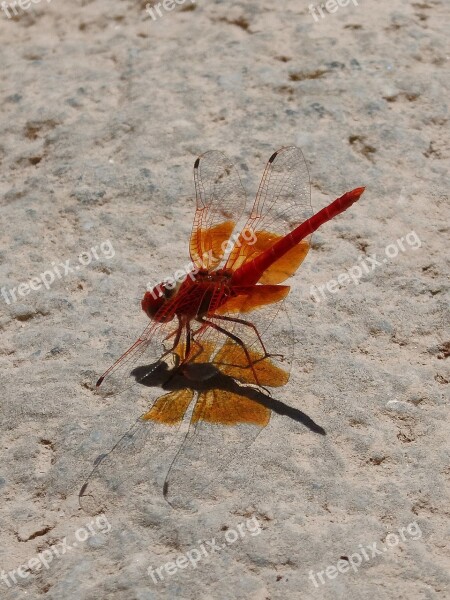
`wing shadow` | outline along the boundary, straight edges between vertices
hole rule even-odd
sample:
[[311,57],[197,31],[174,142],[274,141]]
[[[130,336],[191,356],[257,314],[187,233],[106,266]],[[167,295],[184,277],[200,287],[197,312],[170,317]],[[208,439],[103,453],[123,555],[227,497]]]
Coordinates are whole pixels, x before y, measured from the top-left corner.
[[[190,376],[177,367],[170,368],[166,362],[153,363],[155,364],[137,367],[131,373],[138,383],[147,387],[159,387],[168,392],[184,389],[190,389],[196,392],[203,392],[214,389],[221,390],[240,395],[256,402],[280,415],[285,416],[303,425],[315,433],[326,436],[326,431],[304,412],[271,397],[269,393],[265,393],[257,386],[250,384],[241,384],[232,377],[223,373],[216,367],[210,363],[195,363],[192,367]],[[150,374],[146,375],[151,370]]]

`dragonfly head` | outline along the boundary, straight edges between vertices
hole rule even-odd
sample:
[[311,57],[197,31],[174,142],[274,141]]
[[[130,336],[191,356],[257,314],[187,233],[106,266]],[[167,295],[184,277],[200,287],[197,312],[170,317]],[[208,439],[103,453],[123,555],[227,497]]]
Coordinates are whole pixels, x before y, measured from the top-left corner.
[[170,282],[162,282],[145,293],[141,303],[142,308],[150,319],[155,320],[155,317],[160,310],[177,292],[177,287],[170,284]]

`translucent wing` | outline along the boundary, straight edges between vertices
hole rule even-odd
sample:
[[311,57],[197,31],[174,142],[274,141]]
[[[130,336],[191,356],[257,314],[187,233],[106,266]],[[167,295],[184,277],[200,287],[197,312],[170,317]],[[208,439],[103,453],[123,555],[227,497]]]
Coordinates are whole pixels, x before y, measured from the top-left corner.
[[[271,412],[266,402],[270,397],[265,389],[256,386],[255,371],[260,386],[278,387],[288,382],[292,347],[292,342],[290,322],[284,321],[284,326],[278,321],[277,330],[283,333],[273,347],[278,356],[266,356],[255,347],[248,350],[253,364],[253,370],[249,365],[247,356],[242,347],[229,338],[224,338],[225,342],[212,359],[212,363],[217,367],[221,375],[213,382],[215,386],[200,392],[192,414],[191,423],[184,443],[176,455],[167,475],[164,490],[165,497],[174,508],[194,509],[199,499],[212,498],[215,486],[227,470],[238,469],[248,449],[262,430],[269,422]],[[201,344],[209,345],[209,329],[201,338]]]
[[224,254],[224,250],[236,224],[245,207],[246,195],[237,171],[226,155],[218,151],[209,151],[199,157],[196,161],[194,167],[194,178],[196,193],[197,208],[190,240],[190,249],[191,259],[198,268],[211,269],[219,264]]
[[[161,360],[170,354],[174,346],[178,346],[183,330],[176,315],[177,308],[187,302],[186,295],[179,292],[173,299],[164,304],[155,316],[155,320],[151,321],[131,347],[120,356],[98,380],[97,385],[102,385],[102,389],[106,395],[115,395],[129,389],[145,377],[149,376],[151,372],[161,364]],[[140,364],[147,364],[147,370],[141,370],[130,379],[130,373]]]
[[[201,349],[187,366],[188,376],[175,375],[172,381],[174,389],[158,398],[149,411],[142,415],[106,455],[99,457],[92,472],[80,492],[80,504],[87,513],[94,514],[109,510],[124,510],[130,502],[144,510],[151,497],[160,496],[164,477],[168,473],[164,486],[167,500],[175,507],[188,507],[210,483],[217,480],[233,457],[242,455],[270,420],[270,410],[260,400],[268,397],[254,386],[242,387],[235,380],[253,385],[255,380],[242,349],[226,337],[223,346],[217,350],[213,344],[213,337],[204,336],[201,342]],[[289,377],[284,364],[282,369],[272,360],[255,351],[250,352],[261,384],[271,386],[284,385]],[[181,344],[176,350],[179,357],[184,356],[185,346]],[[190,415],[188,410],[196,393],[198,398]],[[215,370],[212,378],[209,363],[213,354],[212,365]],[[146,386],[152,384],[140,379]]]
[[81,507],[90,515],[115,509],[126,508],[129,502],[148,503],[150,497],[160,493],[162,481],[158,484],[164,451],[169,451],[174,438],[179,431],[185,413],[194,396],[194,391],[187,389],[182,389],[164,395],[157,399],[152,408],[139,418],[129,430],[113,447],[108,453],[99,457],[89,477],[81,489],[79,496]]
[[[279,150],[272,155],[266,166],[250,217],[241,232],[225,265],[226,269],[234,270],[272,246],[277,240],[291,232],[295,227],[309,218],[312,214],[309,177],[307,166],[301,151],[295,147],[287,147]],[[273,340],[266,339],[267,333],[280,311],[280,303],[286,296],[289,290],[287,286],[278,285],[294,273],[308,252],[309,243],[305,240],[272,264],[260,279],[258,285],[233,287],[234,296],[222,304],[219,294],[213,297],[205,318],[213,325],[198,336],[207,339],[213,335],[217,338],[217,330],[234,339],[239,339],[247,348],[266,353],[272,353]]]
[[139,364],[145,363],[148,364],[148,372],[142,374],[142,378],[150,374],[158,365],[165,348],[164,344],[169,341],[171,335],[176,327],[176,323],[168,324],[164,324],[150,323],[147,327],[129,349],[124,352],[98,380],[97,385],[102,385],[101,390],[104,395],[115,395],[123,392],[136,384],[136,379],[129,376],[133,369]]
[[[143,384],[140,389],[148,392],[148,387],[159,387],[163,381],[173,380],[175,389],[157,398],[150,409],[140,416],[124,435],[117,441],[107,453],[98,457],[88,478],[80,490],[79,499],[81,507],[89,514],[97,514],[108,510],[125,509],[130,502],[137,505],[141,502],[143,509],[152,495],[161,497],[161,491],[167,470],[174,455],[183,441],[183,419],[195,395],[194,389],[186,386],[189,380],[177,386],[176,365],[185,355],[185,344],[180,343],[172,354],[174,358],[166,363],[160,361],[154,369],[150,370],[148,365],[140,366],[131,373],[136,381]],[[191,361],[196,364],[209,361],[212,348],[206,345],[204,350]],[[178,434],[182,436],[178,445],[174,442]],[[164,470],[165,459],[167,464]]]
[[[292,356],[292,345],[287,342],[292,338],[290,322],[283,302],[290,290],[290,286],[280,285],[269,285],[260,284],[251,286],[240,286],[232,289],[236,294],[223,303],[215,305],[213,298],[208,311],[203,320],[205,328],[194,334],[196,342],[203,344],[208,343],[219,349],[226,340],[232,340],[239,344],[247,359],[247,363],[251,362],[247,353],[256,352],[266,356],[278,354],[283,356],[283,368],[288,364]],[[260,381],[257,373],[253,373],[254,383],[261,385],[266,385]],[[279,353],[275,348],[280,345],[281,340],[283,349]]]
[[[246,224],[240,233],[226,264],[227,269],[235,270],[249,260],[253,259],[298,225],[312,216],[313,212],[311,207],[309,174],[303,154],[299,148],[292,146],[283,148],[273,154],[267,164],[259,187],[251,214]],[[277,261],[268,269],[259,282],[265,284],[277,284],[292,276],[306,256],[310,245],[306,239]]]

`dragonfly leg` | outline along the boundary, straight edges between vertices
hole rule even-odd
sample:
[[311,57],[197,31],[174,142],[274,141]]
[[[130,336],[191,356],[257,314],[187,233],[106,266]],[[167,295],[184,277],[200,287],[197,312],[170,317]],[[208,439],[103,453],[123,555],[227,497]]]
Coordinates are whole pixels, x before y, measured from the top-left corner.
[[248,363],[249,367],[251,368],[257,384],[262,387],[260,383],[257,375],[253,365],[254,363],[251,358],[244,342],[237,336],[216,324],[201,317],[197,320],[204,325],[211,327],[216,330],[225,335],[231,339],[239,345],[243,350],[246,356]]
[[192,336],[191,331],[190,321],[186,321],[186,342],[184,362],[188,359],[190,353]]
[[[194,334],[197,333],[192,331],[190,322],[188,320],[186,323],[186,347],[183,359],[182,360],[178,367],[180,367],[187,363],[194,361],[204,350],[204,346],[194,338]],[[199,350],[195,350],[191,357],[191,349],[193,345],[197,346]]]
[[183,363],[189,362],[193,362],[199,356],[204,352],[204,347],[201,343],[194,339],[194,335],[191,331],[191,335],[190,340],[191,344],[196,346],[199,348],[190,357],[187,353],[185,359],[184,361],[183,359]]
[[175,350],[179,343],[183,329],[183,323],[179,320],[178,326],[176,330],[175,330],[167,336],[164,340],[165,341],[169,339],[175,335],[175,339],[173,345],[167,350],[163,353],[159,360],[161,361],[162,359]]
[[267,351],[257,328],[254,324],[246,320],[237,318],[220,315],[214,315],[213,318],[241,324],[249,327],[253,329],[255,333],[264,352],[264,356],[256,362],[258,362],[272,356],[283,357],[283,355],[279,354],[271,354]]

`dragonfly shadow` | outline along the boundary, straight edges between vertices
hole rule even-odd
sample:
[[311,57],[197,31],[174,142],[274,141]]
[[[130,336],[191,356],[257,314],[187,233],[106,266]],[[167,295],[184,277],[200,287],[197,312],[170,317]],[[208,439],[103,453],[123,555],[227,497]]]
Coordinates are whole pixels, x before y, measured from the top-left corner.
[[216,389],[245,397],[256,402],[279,415],[286,416],[303,425],[315,433],[326,436],[326,431],[304,412],[273,398],[269,393],[265,393],[255,385],[241,384],[232,377],[223,373],[216,367],[210,363],[196,363],[183,371],[176,367],[170,368],[167,363],[161,361],[156,363],[135,368],[131,373],[138,383],[147,387],[159,387],[168,392],[177,391],[183,389],[189,389],[196,392],[203,392]]

